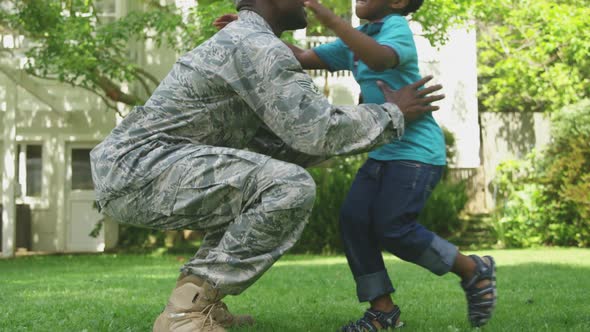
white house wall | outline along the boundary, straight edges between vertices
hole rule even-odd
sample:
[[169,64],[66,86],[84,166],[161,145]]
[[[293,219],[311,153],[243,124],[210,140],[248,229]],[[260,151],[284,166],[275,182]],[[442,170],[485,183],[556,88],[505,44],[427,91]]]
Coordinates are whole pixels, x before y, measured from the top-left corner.
[[[55,97],[63,107],[57,111],[50,110],[47,106],[37,100],[32,94],[21,88],[15,88],[12,82],[0,73],[0,86],[2,91],[11,90],[16,101],[17,108],[16,113],[17,143],[31,143],[43,145],[42,190],[41,197],[35,197],[17,198],[17,204],[28,204],[31,208],[31,249],[35,251],[64,251],[66,247],[65,239],[66,225],[66,177],[65,149],[68,142],[77,142],[81,141],[95,144],[103,139],[115,125],[115,116],[113,111],[107,111],[99,98],[82,89],[75,89],[69,86],[50,81],[38,80],[48,93]],[[4,112],[0,112],[0,123],[3,127]]]
[[455,158],[450,167],[463,169],[468,168],[477,168],[481,165],[480,154],[480,130],[478,120],[477,82],[477,60],[476,37],[475,31],[463,28],[453,29],[449,31],[447,43],[439,48],[432,47],[424,37],[420,37],[421,28],[413,23],[412,27],[416,34],[420,71],[423,76],[431,75],[435,77],[434,82],[442,84],[446,98],[437,103],[441,109],[433,114],[439,124],[452,132],[455,136],[456,152]]

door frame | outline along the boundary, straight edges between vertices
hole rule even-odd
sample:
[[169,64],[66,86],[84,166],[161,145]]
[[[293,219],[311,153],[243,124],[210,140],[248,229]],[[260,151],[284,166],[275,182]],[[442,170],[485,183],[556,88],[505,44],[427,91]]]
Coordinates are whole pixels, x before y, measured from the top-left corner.
[[[73,199],[75,195],[81,195],[88,198],[89,201],[94,201],[95,197],[94,190],[72,190],[72,171],[73,173],[72,165],[72,149],[92,149],[100,142],[96,141],[71,141],[69,140],[64,142],[65,162],[64,196],[65,200],[64,208],[65,224],[65,251],[69,252],[72,251],[72,246],[70,241],[72,234],[71,235],[73,219],[72,218],[72,202],[79,199]],[[104,226],[99,237],[104,243],[105,241]]]

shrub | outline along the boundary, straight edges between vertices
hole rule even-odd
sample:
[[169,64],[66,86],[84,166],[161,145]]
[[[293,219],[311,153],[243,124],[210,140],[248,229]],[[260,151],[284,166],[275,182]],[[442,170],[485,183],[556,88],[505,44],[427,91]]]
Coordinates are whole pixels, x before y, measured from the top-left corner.
[[[366,159],[366,155],[360,155],[341,158],[334,158],[330,168],[318,168],[309,170],[318,185],[315,205],[310,221],[303,233],[302,237],[294,247],[293,252],[326,253],[341,252],[342,248],[339,231],[339,221],[340,207],[345,198],[357,172]],[[453,181],[445,176],[441,182],[435,187],[418,220],[428,228],[445,236],[453,233],[460,229],[461,223],[459,215],[467,202],[466,185],[464,181]],[[454,152],[455,139],[451,132],[444,130],[447,149],[447,160],[453,158]]]
[[[466,191],[466,182],[464,181],[450,179],[448,176],[448,166],[444,170],[443,177],[432,192],[424,208],[421,212],[419,218],[419,222],[430,230],[443,237],[448,237],[461,230],[462,222],[459,216],[463,210],[469,198]],[[443,130],[446,146],[447,164],[453,161],[456,153],[455,136],[445,128]]]
[[432,192],[424,208],[421,212],[419,218],[419,222],[430,230],[443,237],[448,237],[455,234],[462,229],[462,221],[459,216],[463,210],[469,198],[466,191],[466,185],[465,181],[454,181],[446,178],[439,182]]
[[564,108],[552,115],[552,139],[547,148],[539,154],[530,154],[524,161],[518,162],[511,161],[499,165],[497,182],[500,195],[496,227],[500,238],[509,246],[526,247],[539,244],[589,247],[590,241],[590,101],[586,101]]
[[327,253],[342,252],[342,246],[339,233],[339,223],[338,225],[340,207],[346,197],[348,191],[351,186],[357,171],[362,165],[366,159],[367,154],[361,155],[335,158],[331,160],[329,168],[312,168],[308,170],[317,184],[317,188],[316,199],[310,220],[304,231],[302,236],[293,249],[293,252],[322,253]]

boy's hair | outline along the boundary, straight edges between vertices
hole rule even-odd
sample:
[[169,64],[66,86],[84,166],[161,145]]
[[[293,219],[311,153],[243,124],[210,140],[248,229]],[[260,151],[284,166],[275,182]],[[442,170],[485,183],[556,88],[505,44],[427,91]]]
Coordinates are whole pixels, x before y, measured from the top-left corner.
[[422,6],[423,2],[423,0],[409,0],[408,5],[402,10],[401,15],[406,16],[411,13],[415,12]]

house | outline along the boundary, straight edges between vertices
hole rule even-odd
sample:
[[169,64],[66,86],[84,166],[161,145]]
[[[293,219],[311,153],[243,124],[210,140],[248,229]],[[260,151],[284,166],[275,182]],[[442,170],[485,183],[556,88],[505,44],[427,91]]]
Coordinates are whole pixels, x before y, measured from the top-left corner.
[[[115,113],[107,109],[100,98],[90,92],[53,81],[41,80],[30,77],[21,70],[27,41],[18,36],[0,35],[0,46],[11,50],[17,56],[0,59],[0,140],[2,179],[0,194],[2,198],[2,254],[10,257],[19,247],[30,251],[53,252],[99,252],[116,245],[118,225],[107,222],[97,238],[88,236],[101,216],[93,206],[94,196],[90,171],[89,151],[108,134],[119,120]],[[463,178],[475,178],[482,166],[479,121],[477,107],[477,84],[475,32],[464,29],[451,31],[449,43],[439,49],[432,48],[424,38],[420,37],[420,26],[412,26],[416,33],[423,74],[433,74],[445,87],[446,98],[440,105],[442,110],[435,114],[439,123],[455,133],[457,142],[457,156],[452,166]],[[355,104],[360,90],[349,73],[310,72],[317,84],[336,104]],[[131,55],[146,69],[160,79],[164,76],[177,56],[167,50],[157,49],[148,42],[131,46]],[[114,19],[137,7],[137,1],[102,0],[96,2],[106,19]],[[326,38],[307,38],[301,31],[296,34],[296,38],[305,38],[309,44],[325,42]],[[194,6],[194,0],[176,0],[177,5]]]

